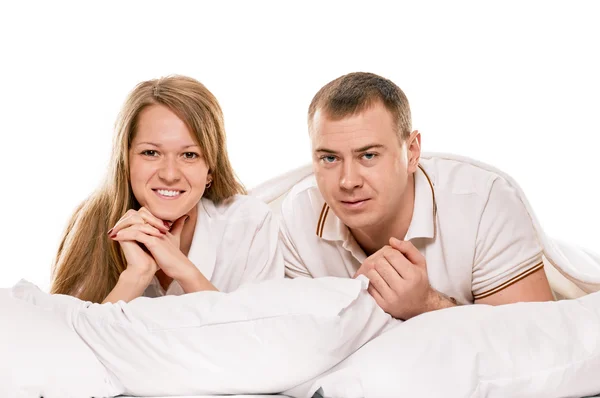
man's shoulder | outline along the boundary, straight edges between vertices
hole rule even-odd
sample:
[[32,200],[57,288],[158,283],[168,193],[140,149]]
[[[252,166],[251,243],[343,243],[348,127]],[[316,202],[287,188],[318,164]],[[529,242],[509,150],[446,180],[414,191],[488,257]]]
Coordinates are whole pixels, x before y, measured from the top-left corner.
[[281,207],[281,216],[285,223],[290,223],[308,225],[314,220],[314,224],[326,202],[320,192],[316,183],[315,177],[311,174],[301,180],[292,187],[282,202]]
[[421,157],[420,164],[430,180],[435,190],[443,194],[454,196],[457,195],[475,195],[483,197],[488,197],[492,184],[497,180],[505,180],[499,170],[492,166],[470,158],[458,155],[439,153],[424,153]]

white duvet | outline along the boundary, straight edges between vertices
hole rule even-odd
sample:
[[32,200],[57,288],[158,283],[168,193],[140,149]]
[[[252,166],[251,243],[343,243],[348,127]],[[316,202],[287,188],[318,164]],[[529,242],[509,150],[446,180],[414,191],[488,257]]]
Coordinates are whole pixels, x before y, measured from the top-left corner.
[[[0,291],[0,396],[23,397],[115,396],[121,394],[144,396],[283,393],[295,397],[323,396],[328,397],[582,397],[600,393],[600,258],[593,252],[553,240],[544,234],[524,195],[520,191],[545,249],[546,269],[555,293],[571,299],[546,303],[525,303],[494,307],[480,305],[459,307],[425,314],[404,323],[393,319],[379,309],[365,290],[368,281],[332,278],[271,281],[250,286],[231,293],[204,292],[185,296],[135,300],[128,304],[92,305],[67,296],[50,296],[24,280],[10,290]],[[276,207],[291,186],[311,171],[306,166],[261,185],[250,192]],[[489,166],[469,160],[497,172],[518,188],[514,180]],[[423,154],[427,156],[456,156]]]

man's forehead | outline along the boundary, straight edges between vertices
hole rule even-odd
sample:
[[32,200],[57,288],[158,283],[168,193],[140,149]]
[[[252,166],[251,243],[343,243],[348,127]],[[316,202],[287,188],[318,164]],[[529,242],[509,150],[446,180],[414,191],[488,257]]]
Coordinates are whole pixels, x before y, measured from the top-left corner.
[[371,144],[383,144],[396,137],[395,129],[390,121],[376,117],[378,114],[368,114],[362,113],[345,117],[338,119],[332,119],[324,112],[318,111],[315,115],[312,125],[311,132],[311,140],[315,149],[319,146],[324,144],[329,145],[342,145],[346,148],[351,147],[359,148]]

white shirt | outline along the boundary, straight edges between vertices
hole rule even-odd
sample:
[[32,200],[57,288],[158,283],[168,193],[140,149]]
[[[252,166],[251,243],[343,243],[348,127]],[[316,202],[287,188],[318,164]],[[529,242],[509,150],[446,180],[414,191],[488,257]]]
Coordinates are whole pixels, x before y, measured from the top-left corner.
[[[278,245],[278,224],[271,211],[265,203],[253,197],[244,195],[236,195],[230,200],[217,204],[203,197],[197,206],[198,217],[188,257],[202,273],[219,291],[228,292],[235,290],[245,284],[264,280],[285,277],[281,251]],[[165,292],[155,275],[143,296],[154,297],[185,294],[178,282],[174,280]]]
[[[529,214],[517,191],[501,176],[462,159],[432,155],[422,155],[420,166],[415,173],[415,194],[413,216],[404,240],[411,241],[426,258],[429,279],[432,287],[464,304],[493,294],[543,267],[542,248]],[[287,277],[320,277],[327,276],[352,277],[367,257],[348,229],[326,204],[318,189],[314,176],[310,175],[294,186],[281,205],[280,237]]]

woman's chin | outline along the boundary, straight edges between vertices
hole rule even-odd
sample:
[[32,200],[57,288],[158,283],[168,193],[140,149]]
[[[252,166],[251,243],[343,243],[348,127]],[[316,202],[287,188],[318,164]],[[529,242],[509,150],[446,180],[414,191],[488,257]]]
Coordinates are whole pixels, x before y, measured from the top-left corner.
[[185,213],[180,210],[179,211],[166,209],[162,208],[158,208],[148,207],[148,210],[156,217],[164,221],[168,221],[173,222],[185,214]]

